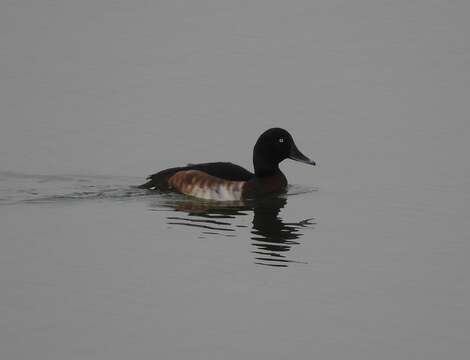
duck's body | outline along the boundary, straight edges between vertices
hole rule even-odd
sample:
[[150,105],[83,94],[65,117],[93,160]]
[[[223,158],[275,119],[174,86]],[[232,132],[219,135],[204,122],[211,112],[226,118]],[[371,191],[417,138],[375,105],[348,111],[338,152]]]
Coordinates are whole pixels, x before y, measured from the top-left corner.
[[279,162],[289,157],[295,160],[315,165],[315,163],[300,153],[288,132],[279,128],[274,128],[268,130],[261,135],[256,144],[253,153],[253,159],[255,172],[252,173],[240,166],[226,162],[221,162],[194,164],[190,164],[184,167],[176,167],[161,171],[148,177],[148,182],[139,187],[145,189],[167,191],[174,191],[204,199],[222,201],[233,201],[282,191],[287,185],[287,179],[278,167]]

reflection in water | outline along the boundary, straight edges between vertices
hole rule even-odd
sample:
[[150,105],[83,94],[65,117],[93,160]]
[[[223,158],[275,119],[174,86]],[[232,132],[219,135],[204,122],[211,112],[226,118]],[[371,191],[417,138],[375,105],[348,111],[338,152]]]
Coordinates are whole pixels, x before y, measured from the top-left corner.
[[252,226],[250,230],[254,256],[256,264],[282,267],[286,267],[291,263],[303,263],[303,261],[298,261],[288,258],[287,254],[293,246],[299,244],[298,240],[303,234],[302,229],[314,226],[313,218],[291,223],[284,222],[279,215],[281,209],[286,206],[288,199],[284,196],[272,196],[261,199],[222,203],[213,202],[174,195],[163,199],[153,206],[157,210],[162,207],[169,208],[184,215],[167,216],[167,223],[171,225],[200,228],[200,237],[207,235],[215,235],[233,237],[240,236],[240,228],[248,228],[249,226],[236,223],[253,212]]
[[253,208],[254,215],[252,225],[253,225],[251,233],[253,242],[255,258],[255,263],[276,266],[287,266],[287,263],[295,261],[287,259],[284,253],[289,251],[293,245],[299,245],[298,240],[303,234],[300,230],[304,227],[313,225],[313,219],[307,219],[293,223],[285,223],[279,216],[279,212],[287,204],[287,198],[274,197],[257,202]]

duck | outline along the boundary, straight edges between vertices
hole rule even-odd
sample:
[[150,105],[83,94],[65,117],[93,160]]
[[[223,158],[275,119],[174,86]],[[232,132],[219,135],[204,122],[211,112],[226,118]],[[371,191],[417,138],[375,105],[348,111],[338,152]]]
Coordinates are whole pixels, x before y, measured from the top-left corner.
[[311,160],[298,149],[290,133],[284,129],[276,127],[264,131],[257,140],[253,149],[253,173],[238,165],[228,162],[215,162],[192,164],[185,166],[165,169],[147,177],[147,182],[137,187],[144,189],[179,193],[205,200],[226,201],[240,201],[244,199],[252,198],[285,191],[288,184],[286,176],[279,170],[279,165],[284,159],[289,159],[315,166],[315,162]]

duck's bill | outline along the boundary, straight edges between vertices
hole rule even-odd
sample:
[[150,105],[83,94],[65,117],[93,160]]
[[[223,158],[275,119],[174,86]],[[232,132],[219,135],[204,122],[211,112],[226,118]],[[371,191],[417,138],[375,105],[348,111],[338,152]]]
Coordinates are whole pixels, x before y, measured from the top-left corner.
[[294,145],[293,145],[289,155],[288,157],[293,160],[301,162],[315,166],[316,164],[315,162],[311,160],[299,151],[297,147]]

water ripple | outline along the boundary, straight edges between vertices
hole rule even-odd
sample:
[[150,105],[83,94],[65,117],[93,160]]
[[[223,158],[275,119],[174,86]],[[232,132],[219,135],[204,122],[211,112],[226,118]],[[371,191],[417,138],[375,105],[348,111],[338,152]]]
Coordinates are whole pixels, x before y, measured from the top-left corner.
[[149,203],[150,210],[164,213],[168,225],[174,227],[185,227],[199,230],[197,238],[218,237],[237,237],[250,239],[252,247],[251,253],[256,264],[279,267],[285,267],[293,263],[305,263],[301,260],[293,259],[291,250],[295,247],[301,245],[301,238],[307,230],[314,227],[315,223],[313,217],[293,222],[285,221],[280,213],[292,197],[314,192],[316,188],[295,185],[289,187],[286,193],[253,200],[226,202],[217,202],[198,199],[175,193],[161,193],[139,189],[129,184],[138,183],[138,179],[128,177],[94,176],[29,175],[6,172],[0,172],[0,205],[29,204],[64,204],[97,200],[118,201],[143,200]]

